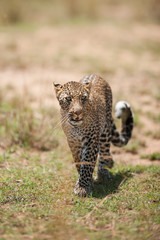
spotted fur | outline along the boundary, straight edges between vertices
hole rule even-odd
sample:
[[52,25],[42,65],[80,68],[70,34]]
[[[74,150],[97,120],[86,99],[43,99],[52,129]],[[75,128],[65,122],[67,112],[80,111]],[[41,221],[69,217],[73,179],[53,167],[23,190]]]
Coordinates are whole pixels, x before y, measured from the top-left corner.
[[63,85],[54,83],[57,98],[61,107],[62,127],[67,137],[68,143],[74,159],[79,176],[74,192],[78,195],[84,197],[92,192],[92,177],[98,154],[99,154],[98,174],[98,178],[103,181],[109,177],[108,168],[113,167],[113,160],[110,151],[110,145],[111,141],[115,145],[120,147],[126,145],[131,137],[133,126],[133,116],[132,111],[128,103],[123,101],[119,102],[116,106],[116,116],[122,119],[122,129],[121,133],[118,132],[114,123],[112,116],[112,93],[109,84],[99,76],[95,75],[85,76],[80,82],[69,82]]

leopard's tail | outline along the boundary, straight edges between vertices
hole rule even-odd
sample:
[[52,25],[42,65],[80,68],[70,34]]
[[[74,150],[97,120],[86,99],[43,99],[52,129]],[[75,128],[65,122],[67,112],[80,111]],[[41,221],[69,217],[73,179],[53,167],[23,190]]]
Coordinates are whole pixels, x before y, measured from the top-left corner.
[[133,117],[133,113],[130,106],[127,102],[123,101],[120,101],[116,104],[115,109],[115,114],[116,118],[121,118],[122,123],[121,132],[121,133],[118,132],[115,125],[114,120],[112,120],[112,133],[111,142],[116,146],[121,147],[127,144],[131,137],[133,128],[134,121]]

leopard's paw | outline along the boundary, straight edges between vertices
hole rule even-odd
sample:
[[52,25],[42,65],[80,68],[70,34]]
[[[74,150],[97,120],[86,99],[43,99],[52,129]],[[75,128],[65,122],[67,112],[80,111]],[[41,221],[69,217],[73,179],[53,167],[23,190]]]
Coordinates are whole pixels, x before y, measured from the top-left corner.
[[80,183],[78,181],[77,183],[74,190],[75,195],[78,195],[80,197],[86,197],[87,195],[91,195],[92,191],[91,192],[91,187],[82,187],[78,184]]
[[98,172],[96,180],[99,182],[107,182],[111,179],[111,175],[108,169],[102,168],[104,169],[98,169]]

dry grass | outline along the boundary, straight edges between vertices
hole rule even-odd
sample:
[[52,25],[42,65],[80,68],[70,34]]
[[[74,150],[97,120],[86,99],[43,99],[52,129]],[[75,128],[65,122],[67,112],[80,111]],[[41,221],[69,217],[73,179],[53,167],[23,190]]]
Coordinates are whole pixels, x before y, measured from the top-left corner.
[[21,98],[17,97],[13,97],[9,100],[5,100],[4,94],[6,89],[1,90],[1,94],[0,111],[1,109],[0,118],[1,124],[0,128],[1,136],[1,145],[6,149],[11,147],[15,145],[18,145],[22,147],[30,147],[35,148],[39,150],[46,151],[53,149],[58,145],[58,140],[55,139],[55,133],[56,119],[54,115],[54,111],[52,114],[47,108],[40,107],[38,112],[29,107],[29,103],[27,100],[27,95],[26,98],[22,100]]

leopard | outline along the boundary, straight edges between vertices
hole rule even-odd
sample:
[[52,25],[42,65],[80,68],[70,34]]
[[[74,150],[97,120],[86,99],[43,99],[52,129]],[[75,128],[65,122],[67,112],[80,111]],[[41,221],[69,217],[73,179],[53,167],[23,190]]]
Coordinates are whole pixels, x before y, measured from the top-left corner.
[[55,94],[60,106],[61,119],[62,123],[62,128],[66,136],[78,173],[78,178],[73,192],[80,197],[85,197],[92,194],[93,186],[93,174],[98,157],[99,159],[98,164],[97,177],[102,183],[108,181],[110,174],[110,169],[113,167],[114,163],[110,149],[111,143],[116,146],[119,147],[125,146],[131,138],[134,122],[133,112],[128,102],[124,101],[119,101],[115,107],[115,117],[121,119],[121,131],[117,130],[112,114],[112,91],[108,82],[100,76],[96,74],[91,74],[83,77],[79,82],[75,81],[71,81],[64,84],[54,83]]

